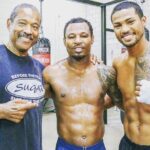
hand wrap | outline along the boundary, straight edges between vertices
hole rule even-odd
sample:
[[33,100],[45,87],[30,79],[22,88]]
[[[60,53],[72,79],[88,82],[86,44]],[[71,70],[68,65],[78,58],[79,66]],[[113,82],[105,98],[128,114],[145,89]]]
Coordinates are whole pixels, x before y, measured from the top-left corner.
[[146,80],[141,80],[140,84],[141,84],[139,95],[137,98],[137,101],[142,103],[149,104],[150,104],[150,81]]

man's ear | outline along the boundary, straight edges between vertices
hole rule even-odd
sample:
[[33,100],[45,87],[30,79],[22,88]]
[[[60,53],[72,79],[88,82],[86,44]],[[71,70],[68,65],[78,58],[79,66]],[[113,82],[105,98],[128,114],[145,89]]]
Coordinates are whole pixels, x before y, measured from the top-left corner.
[[64,44],[66,47],[66,38],[64,36],[63,42],[64,40]]
[[11,20],[9,19],[7,19],[7,28],[9,31],[11,24]]
[[94,43],[94,36],[91,37],[92,39],[91,45],[92,44]]
[[146,26],[147,18],[148,17],[144,16],[141,18],[141,20],[144,26]]

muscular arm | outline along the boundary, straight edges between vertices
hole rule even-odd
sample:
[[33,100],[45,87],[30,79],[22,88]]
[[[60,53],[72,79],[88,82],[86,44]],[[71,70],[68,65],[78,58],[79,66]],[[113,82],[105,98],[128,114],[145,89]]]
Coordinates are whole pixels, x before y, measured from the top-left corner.
[[45,93],[45,98],[51,98],[51,94],[52,92],[50,84],[50,69],[49,68],[51,67],[46,67],[43,72],[44,83]]
[[[110,103],[110,98],[109,101],[108,105],[106,105],[106,107],[110,107],[112,104],[112,107],[114,103],[116,105],[120,108],[123,108],[122,101],[123,101],[122,99],[122,95],[117,85],[116,71],[115,70],[113,67],[111,67],[103,65],[99,65],[98,69],[98,73],[99,79],[103,82],[104,86],[104,87],[106,90],[106,92],[111,99],[112,99],[112,103]],[[108,97],[105,97],[105,101],[108,100]]]

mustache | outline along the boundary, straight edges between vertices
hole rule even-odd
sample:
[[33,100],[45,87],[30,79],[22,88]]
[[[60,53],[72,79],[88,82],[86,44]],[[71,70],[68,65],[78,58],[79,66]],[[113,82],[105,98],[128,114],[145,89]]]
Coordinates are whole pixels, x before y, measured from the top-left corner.
[[80,43],[76,44],[75,45],[74,43],[73,48],[84,48],[84,45]]
[[31,34],[28,34],[24,32],[20,32],[19,35],[19,37],[24,37],[30,39],[28,40],[33,40],[33,38]]

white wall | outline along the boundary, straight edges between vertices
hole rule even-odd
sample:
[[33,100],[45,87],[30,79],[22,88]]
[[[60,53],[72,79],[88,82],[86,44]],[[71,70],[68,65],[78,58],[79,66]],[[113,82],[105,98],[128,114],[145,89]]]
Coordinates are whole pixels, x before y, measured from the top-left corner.
[[[44,35],[50,40],[51,44],[51,62],[53,63],[65,57],[67,57],[67,53],[63,43],[63,29],[66,22],[70,19],[74,17],[83,17],[89,20],[91,23],[94,29],[95,41],[92,48],[92,53],[93,53],[99,57],[101,56],[101,17],[100,15],[101,11],[100,7],[82,4],[80,3],[67,0],[57,0],[53,1],[49,0],[44,0],[43,3],[43,23]],[[40,5],[39,0],[1,0],[0,11],[0,41],[5,42],[8,40],[8,34],[6,26],[6,21],[10,14],[12,10],[17,4],[24,3],[30,3],[34,5],[38,8],[40,8]]]

